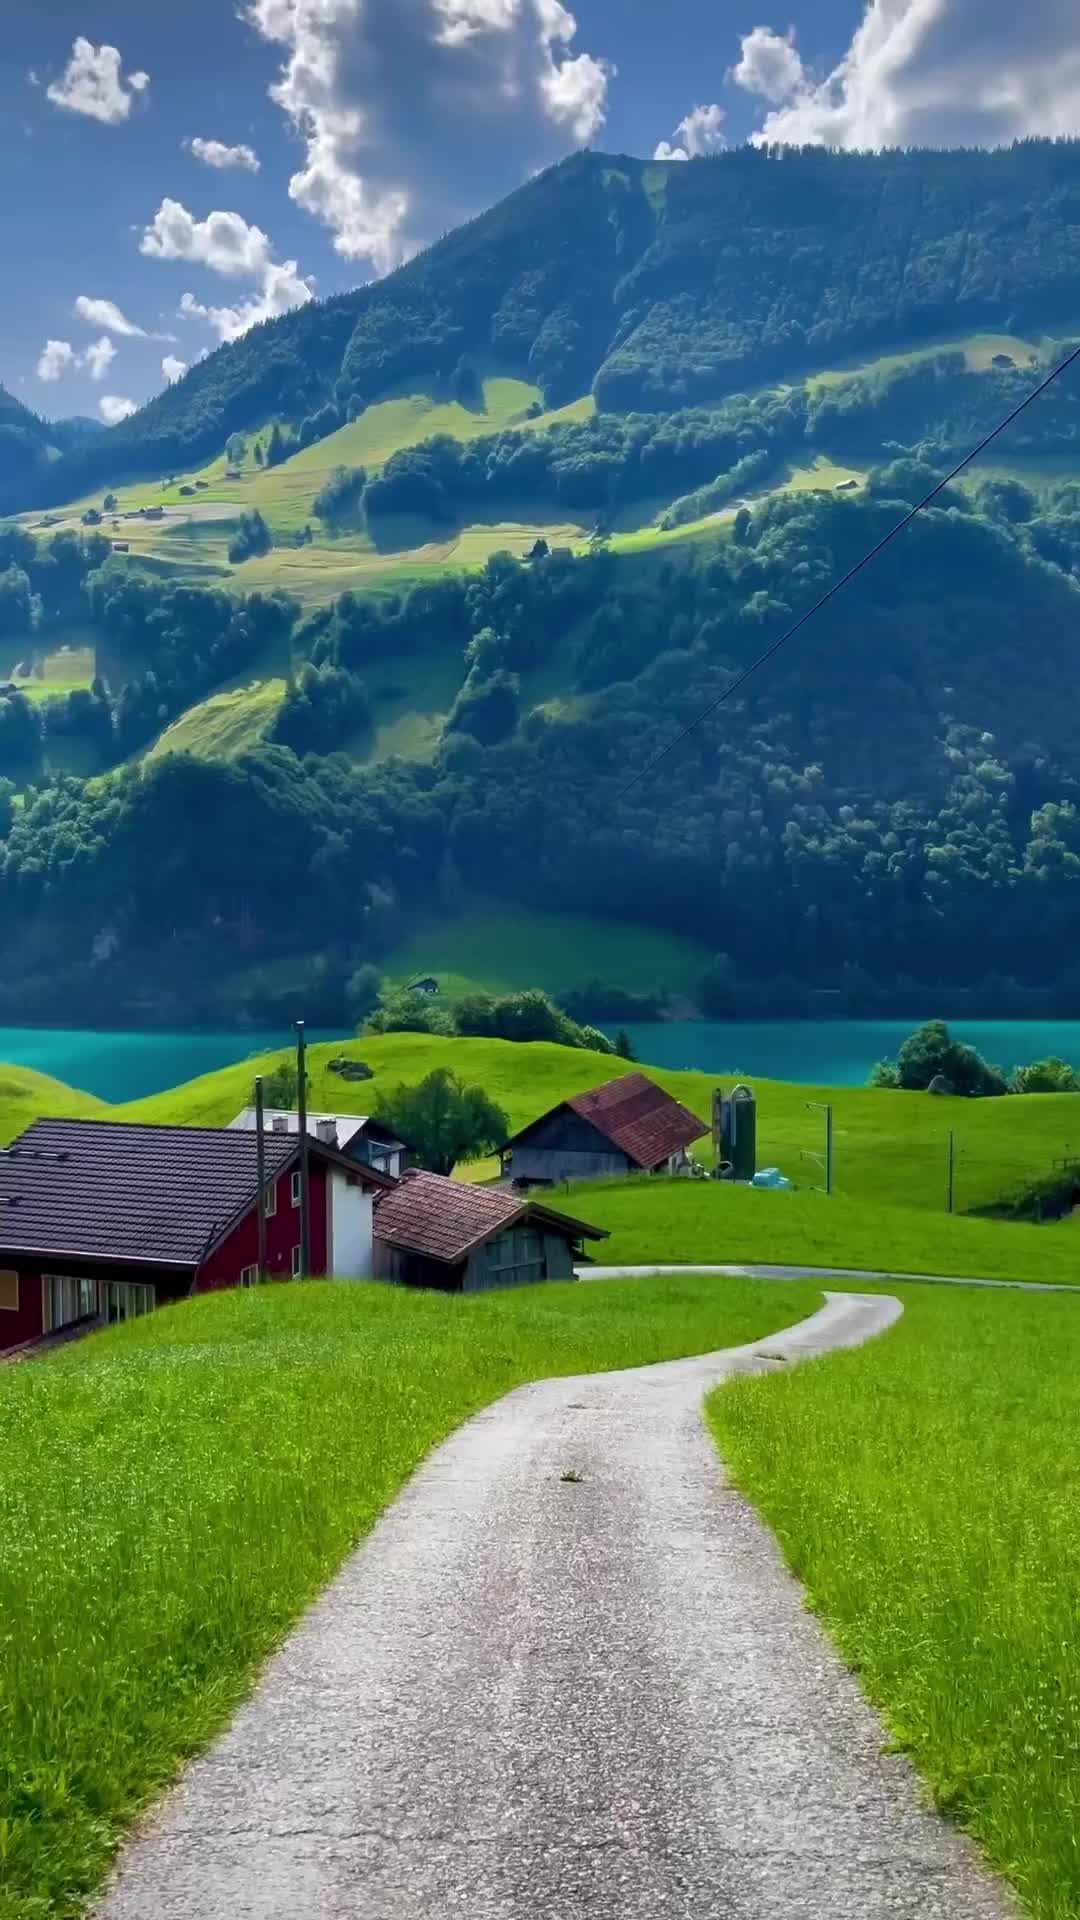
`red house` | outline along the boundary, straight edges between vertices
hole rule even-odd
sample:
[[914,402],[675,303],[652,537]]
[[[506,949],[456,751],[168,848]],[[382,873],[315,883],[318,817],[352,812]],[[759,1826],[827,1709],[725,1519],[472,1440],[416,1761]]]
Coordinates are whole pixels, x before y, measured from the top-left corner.
[[[257,1281],[257,1138],[252,1132],[73,1120],[40,1120],[0,1154],[0,1353],[92,1318],[109,1323],[203,1291],[253,1284]],[[311,1139],[309,1144],[309,1273],[346,1279],[370,1277],[373,1267],[372,1203],[375,1194],[395,1186],[394,1180]],[[300,1152],[296,1136],[265,1133],[267,1270],[273,1280],[300,1276]]]

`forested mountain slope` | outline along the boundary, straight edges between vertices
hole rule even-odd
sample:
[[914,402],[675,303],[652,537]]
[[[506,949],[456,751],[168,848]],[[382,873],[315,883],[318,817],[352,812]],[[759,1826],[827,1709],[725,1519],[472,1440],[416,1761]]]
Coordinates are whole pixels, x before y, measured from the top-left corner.
[[1027,142],[1008,150],[863,154],[741,148],[682,166],[582,152],[544,174],[386,279],[267,323],[214,354],[94,446],[36,471],[31,489],[0,464],[0,507],[33,506],[69,498],[130,473],[171,470],[219,451],[227,434],[281,416],[315,437],[330,432],[406,375],[449,376],[464,355],[494,354],[528,372],[552,407],[592,390],[602,409],[672,409],[814,367],[880,344],[918,343],[941,331],[983,326],[1060,331],[1080,319],[1080,142]]
[[389,954],[416,921],[455,913],[475,895],[681,933],[726,957],[708,991],[722,1012],[726,978],[769,987],[768,1009],[786,1011],[806,986],[869,992],[1012,975],[1080,1014],[1080,972],[1072,961],[1080,902],[1080,376],[1062,379],[768,670],[627,793],[636,772],[1021,399],[1080,329],[1080,143],[1032,143],[1001,153],[847,155],[740,152],[678,167],[584,154],[549,172],[385,281],[266,326],[213,356],[130,421],[80,450],[0,394],[0,447],[21,444],[37,479],[74,507],[0,526],[0,913],[8,939],[0,1017],[40,1016],[65,995],[87,1010],[213,1015],[216,979],[226,967],[319,951],[322,983]]

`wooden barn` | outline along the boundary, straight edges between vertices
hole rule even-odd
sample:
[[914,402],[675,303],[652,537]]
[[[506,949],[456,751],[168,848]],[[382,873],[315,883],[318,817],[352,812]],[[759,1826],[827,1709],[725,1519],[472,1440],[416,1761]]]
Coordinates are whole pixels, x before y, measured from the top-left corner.
[[678,1173],[688,1166],[688,1148],[711,1131],[708,1126],[643,1074],[631,1073],[564,1101],[507,1141],[501,1151],[502,1172],[518,1189],[600,1177],[624,1176],[635,1173]]
[[608,1238],[605,1231],[502,1190],[463,1183],[414,1169],[392,1191],[379,1195],[375,1207],[375,1275],[396,1284],[456,1292],[470,1292],[574,1278],[575,1264],[586,1258],[584,1243]]
[[[40,1120],[0,1154],[0,1352],[32,1343],[75,1325],[129,1319],[195,1293],[256,1284],[258,1249],[256,1135],[240,1130]],[[373,1196],[394,1186],[391,1178],[312,1139],[309,1146],[309,1273],[347,1279],[371,1277],[373,1265]],[[265,1134],[267,1274],[272,1281],[300,1277],[300,1145],[293,1134]]]

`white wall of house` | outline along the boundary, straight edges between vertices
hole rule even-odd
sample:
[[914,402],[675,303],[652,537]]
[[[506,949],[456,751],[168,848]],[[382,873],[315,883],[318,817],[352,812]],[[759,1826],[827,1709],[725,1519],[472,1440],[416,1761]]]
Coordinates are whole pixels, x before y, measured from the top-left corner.
[[373,1273],[373,1197],[370,1190],[338,1169],[332,1168],[329,1181],[329,1236],[327,1269],[329,1277],[345,1280],[370,1278]]

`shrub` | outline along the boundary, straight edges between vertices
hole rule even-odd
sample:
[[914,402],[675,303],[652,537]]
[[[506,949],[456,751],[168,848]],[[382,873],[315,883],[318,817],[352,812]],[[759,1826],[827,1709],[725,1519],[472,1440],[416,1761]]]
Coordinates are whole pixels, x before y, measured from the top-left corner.
[[237,527],[237,531],[228,549],[228,556],[231,564],[239,564],[248,559],[267,553],[272,545],[270,533],[265,521],[258,510],[241,514]]
[[1035,1093],[1074,1093],[1080,1091],[1080,1079],[1072,1066],[1057,1057],[1048,1058],[1017,1069],[1010,1080],[1010,1091],[1016,1094]]
[[[987,1063],[975,1049],[955,1040],[944,1021],[929,1021],[905,1040],[898,1053],[894,1081],[884,1077],[873,1077],[872,1084],[880,1086],[895,1085],[903,1089],[925,1091],[936,1078],[943,1078],[950,1093],[972,1097],[997,1096],[1007,1093],[1007,1083],[1000,1069]],[[887,1072],[889,1063],[880,1063],[874,1076],[881,1076]]]

